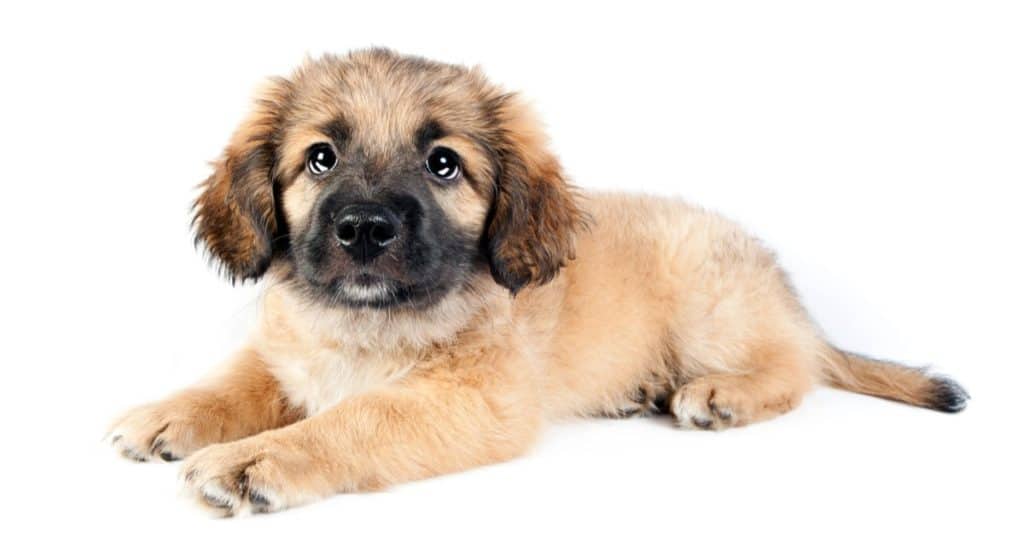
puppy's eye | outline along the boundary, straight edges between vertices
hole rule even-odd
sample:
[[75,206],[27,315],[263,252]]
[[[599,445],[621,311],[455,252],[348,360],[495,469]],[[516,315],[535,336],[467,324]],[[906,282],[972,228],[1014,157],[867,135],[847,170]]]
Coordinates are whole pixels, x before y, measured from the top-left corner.
[[460,172],[460,158],[454,151],[446,147],[438,147],[433,149],[426,160],[425,164],[428,171],[437,178],[444,181],[451,181],[457,178]]
[[309,148],[307,155],[307,167],[312,175],[317,176],[327,172],[334,168],[337,162],[337,158],[333,150],[329,144],[325,143],[318,143]]

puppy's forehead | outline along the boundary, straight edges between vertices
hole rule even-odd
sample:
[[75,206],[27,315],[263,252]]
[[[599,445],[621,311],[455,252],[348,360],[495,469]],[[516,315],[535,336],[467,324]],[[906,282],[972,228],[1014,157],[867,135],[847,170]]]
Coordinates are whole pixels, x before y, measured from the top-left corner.
[[479,73],[461,67],[383,54],[367,54],[342,58],[328,58],[307,64],[294,78],[293,119],[299,131],[318,131],[330,137],[342,137],[367,149],[387,151],[414,143],[426,124],[440,124],[444,130],[471,133],[486,121],[482,103],[489,91],[486,83]]

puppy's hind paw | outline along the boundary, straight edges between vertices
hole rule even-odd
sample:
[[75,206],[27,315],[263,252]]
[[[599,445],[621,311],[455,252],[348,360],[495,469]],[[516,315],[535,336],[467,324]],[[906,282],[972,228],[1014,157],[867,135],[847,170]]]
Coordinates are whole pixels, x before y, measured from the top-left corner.
[[716,385],[713,381],[699,379],[682,386],[676,391],[669,403],[669,411],[675,418],[678,425],[683,428],[706,430],[719,430],[741,425],[742,404],[733,399],[725,389],[724,385]]

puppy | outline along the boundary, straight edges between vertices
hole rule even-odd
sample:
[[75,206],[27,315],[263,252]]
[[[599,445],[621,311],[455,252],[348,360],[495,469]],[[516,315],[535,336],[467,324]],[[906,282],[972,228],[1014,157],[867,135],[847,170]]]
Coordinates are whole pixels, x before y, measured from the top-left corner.
[[947,412],[961,411],[968,396],[956,382],[917,369],[859,356],[830,346],[804,311],[772,253],[730,221],[676,200],[621,194],[583,194],[573,189],[523,100],[490,84],[479,71],[374,49],[307,62],[289,77],[271,80],[228,145],[195,203],[195,234],[232,282],[267,278],[257,329],[222,374],[166,399],[128,412],[112,427],[112,445],[132,460],[184,460],[184,484],[200,503],[224,514],[277,511],[342,492],[364,491],[506,460],[524,453],[548,421],[573,415],[632,415],[666,412],[684,429],[717,430],[754,423],[788,412],[817,383]]

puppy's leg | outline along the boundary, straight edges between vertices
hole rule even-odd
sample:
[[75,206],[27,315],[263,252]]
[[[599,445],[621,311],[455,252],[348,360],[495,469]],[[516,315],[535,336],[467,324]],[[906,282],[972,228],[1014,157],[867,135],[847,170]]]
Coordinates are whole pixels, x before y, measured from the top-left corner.
[[758,365],[745,372],[712,374],[690,380],[677,389],[670,400],[669,409],[681,427],[718,430],[758,422],[785,413],[797,406],[812,384],[811,374],[803,363],[807,361],[798,354],[790,353],[780,353],[757,359]]
[[513,373],[503,373],[497,368],[509,363],[453,369],[455,358],[445,365],[431,370],[418,370],[397,384],[346,399],[333,408],[292,425],[234,442],[209,446],[189,458],[182,469],[187,489],[202,504],[228,516],[242,512],[267,512],[295,506],[341,492],[378,489],[393,484],[507,460],[522,453],[539,431],[540,415],[534,390],[516,379]]
[[225,372],[210,382],[180,392],[164,400],[138,407],[121,416],[112,426],[109,436],[114,446],[126,457],[139,461],[161,458],[166,461],[178,460],[209,444],[234,440],[293,422],[299,418],[298,411],[288,406],[274,379],[259,356],[253,351],[242,352]]

